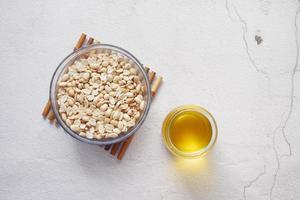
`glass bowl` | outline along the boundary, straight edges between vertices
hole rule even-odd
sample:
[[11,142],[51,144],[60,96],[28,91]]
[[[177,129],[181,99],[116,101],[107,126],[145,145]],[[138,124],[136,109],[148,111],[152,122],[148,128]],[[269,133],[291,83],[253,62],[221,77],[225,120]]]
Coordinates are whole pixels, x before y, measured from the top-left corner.
[[[50,85],[50,99],[52,104],[52,108],[56,118],[59,124],[68,134],[77,139],[83,142],[91,144],[101,145],[105,145],[117,143],[122,141],[134,134],[140,127],[144,121],[147,116],[150,107],[151,101],[151,92],[150,85],[147,74],[144,69],[143,65],[132,54],[125,50],[119,47],[113,45],[105,44],[96,44],[86,47],[84,47],[70,54],[65,58],[61,62],[56,69],[53,75]],[[83,57],[91,51],[102,52],[110,52],[114,54],[118,54],[126,59],[136,68],[141,81],[143,86],[145,86],[145,91],[143,95],[145,99],[145,108],[141,114],[140,118],[136,123],[134,127],[130,128],[127,132],[121,133],[118,137],[114,138],[109,138],[98,140],[94,139],[90,139],[80,136],[75,132],[71,130],[69,126],[62,120],[61,116],[58,111],[58,105],[56,96],[57,92],[57,85],[61,77],[64,73],[67,67],[79,58]]]
[[[217,128],[216,122],[212,115],[205,109],[199,106],[195,105],[184,105],[176,108],[171,111],[170,112],[166,117],[163,123],[162,130],[162,135],[164,143],[168,150],[173,154],[180,157],[185,158],[197,158],[201,157],[207,153],[214,145],[216,141],[218,133]],[[205,147],[200,149],[200,150],[192,152],[186,152],[182,151],[175,146],[172,141],[170,136],[170,132],[171,126],[176,118],[177,117],[181,114],[187,112],[195,112],[200,114],[205,117],[208,121],[211,127],[211,137],[209,142]]]

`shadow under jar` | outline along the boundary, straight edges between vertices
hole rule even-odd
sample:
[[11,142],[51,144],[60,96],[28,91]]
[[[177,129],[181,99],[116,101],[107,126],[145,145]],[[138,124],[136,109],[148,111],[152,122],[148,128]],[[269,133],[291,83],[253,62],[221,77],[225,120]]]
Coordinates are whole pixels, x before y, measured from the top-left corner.
[[[101,145],[105,145],[117,143],[122,141],[126,139],[135,133],[140,127],[144,121],[147,116],[148,112],[150,108],[151,100],[151,92],[150,85],[147,74],[144,69],[143,65],[132,54],[125,50],[119,47],[113,45],[105,44],[96,44],[86,47],[82,48],[70,54],[59,64],[54,73],[50,85],[50,99],[52,104],[52,108],[56,118],[61,127],[70,135],[75,138],[83,142],[91,144]],[[120,133],[117,137],[113,138],[91,139],[81,136],[70,128],[63,119],[59,111],[59,107],[57,99],[58,85],[62,77],[66,72],[67,68],[71,65],[77,60],[82,58],[86,58],[91,52],[100,53],[108,53],[117,55],[127,60],[136,70],[144,90],[142,95],[145,102],[144,109],[141,111],[140,116],[135,123],[135,125],[127,130],[126,132]]]

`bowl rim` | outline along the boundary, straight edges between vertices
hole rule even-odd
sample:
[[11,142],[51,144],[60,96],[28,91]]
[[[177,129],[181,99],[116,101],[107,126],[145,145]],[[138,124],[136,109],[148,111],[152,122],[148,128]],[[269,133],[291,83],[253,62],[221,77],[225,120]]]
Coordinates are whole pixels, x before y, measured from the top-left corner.
[[[114,45],[108,44],[104,44],[94,44],[89,46],[83,47],[67,55],[59,64],[55,70],[52,76],[50,84],[49,95],[52,109],[57,120],[59,124],[69,135],[78,140],[89,144],[100,145],[108,145],[120,142],[125,140],[136,132],[144,122],[148,114],[152,100],[151,95],[151,89],[150,82],[148,78],[147,74],[141,62],[132,54],[128,51],[120,47]],[[141,72],[146,84],[147,90],[147,101],[145,109],[137,124],[129,131],[126,132],[115,138],[111,138],[106,140],[98,140],[90,139],[83,137],[71,130],[69,126],[63,121],[58,111],[58,107],[56,97],[56,86],[58,81],[67,65],[69,61],[91,50],[101,49],[102,48],[115,51],[127,57],[137,65]]]

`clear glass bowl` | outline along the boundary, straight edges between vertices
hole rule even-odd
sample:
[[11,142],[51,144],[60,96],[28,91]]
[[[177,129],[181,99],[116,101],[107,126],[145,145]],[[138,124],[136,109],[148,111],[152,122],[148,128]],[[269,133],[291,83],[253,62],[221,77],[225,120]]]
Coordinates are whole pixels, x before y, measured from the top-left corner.
[[[70,54],[65,58],[61,62],[56,69],[53,75],[50,85],[50,99],[52,103],[52,108],[56,118],[61,127],[70,135],[75,138],[83,142],[91,144],[102,145],[106,145],[120,142],[124,140],[134,134],[140,127],[144,121],[147,116],[150,107],[151,101],[151,93],[150,84],[146,73],[143,66],[138,59],[134,57],[131,53],[119,47],[113,45],[105,44],[96,44],[86,47],[82,48]],[[121,133],[118,137],[114,138],[110,138],[98,140],[94,139],[89,139],[78,135],[78,134],[71,130],[69,126],[62,120],[61,116],[58,111],[58,105],[56,97],[57,91],[57,84],[64,73],[66,69],[66,67],[73,63],[77,58],[83,57],[91,51],[102,52],[109,52],[117,54],[124,57],[125,59],[127,58],[137,70],[140,77],[142,83],[145,87],[145,91],[143,95],[146,103],[145,108],[139,119],[134,127],[130,128],[126,133]]]

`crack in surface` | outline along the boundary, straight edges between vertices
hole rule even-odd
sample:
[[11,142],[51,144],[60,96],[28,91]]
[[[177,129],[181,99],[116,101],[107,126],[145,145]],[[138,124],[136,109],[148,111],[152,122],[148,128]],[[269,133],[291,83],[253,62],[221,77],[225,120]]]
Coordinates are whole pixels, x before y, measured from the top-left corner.
[[227,15],[230,19],[232,22],[236,22],[236,20],[231,16],[231,12],[229,8],[229,5],[228,0],[225,0],[225,7],[227,11]]
[[[232,3],[231,5],[235,13],[238,18],[238,22],[240,22],[242,25],[242,32],[243,30],[242,38],[244,43],[245,51],[247,55],[250,62],[257,72],[261,73],[267,80],[271,80],[270,79],[268,75],[267,72],[261,69],[256,65],[255,61],[251,55],[249,50],[249,46],[246,37],[246,35],[248,31],[248,27],[246,22],[241,16],[236,8]],[[228,17],[229,17],[232,22],[237,22],[232,16],[232,12],[230,11],[229,4],[228,0],[226,0],[225,5],[227,12]]]
[[295,29],[295,35],[296,53],[296,59],[295,64],[291,73],[291,84],[290,99],[290,103],[288,113],[285,121],[281,129],[284,139],[289,148],[289,152],[288,154],[284,154],[283,157],[286,156],[288,157],[292,155],[293,154],[291,146],[291,144],[288,139],[286,135],[286,127],[291,118],[294,107],[294,102],[295,84],[295,77],[297,70],[299,59],[299,48],[298,33],[298,29],[297,20],[300,10],[300,5],[295,15],[294,23]]
[[249,188],[264,175],[266,174],[266,161],[264,158],[264,167],[262,172],[261,172],[252,180],[246,185],[244,185],[243,194],[244,200],[246,200],[246,190]]
[[[285,141],[289,148],[289,154],[286,154],[281,157],[288,156],[292,156],[293,152],[292,151],[291,145],[289,141],[286,136],[286,127],[291,117],[293,111],[294,101],[295,78],[296,72],[299,70],[297,70],[299,59],[299,49],[298,32],[297,19],[300,12],[300,7],[299,5],[297,12],[296,12],[294,21],[295,29],[296,50],[296,59],[295,64],[292,71],[291,80],[290,103],[290,104],[287,116],[285,120],[284,121],[282,120],[283,116],[285,113],[281,116],[281,121],[279,125],[276,129],[274,134],[273,135],[273,149],[275,154],[276,162],[277,160],[277,165],[273,178],[273,182],[271,188],[270,187],[269,199],[272,200],[274,188],[275,188],[276,183],[278,175],[281,165],[280,160],[279,153],[276,148],[276,142],[275,140],[276,132],[281,126],[281,130],[283,136]],[[282,127],[281,125],[283,123]]]
[[273,176],[273,180],[270,190],[269,195],[269,199],[272,200],[273,191],[275,187],[277,178],[280,168],[280,161],[279,154],[276,148],[276,143],[275,138],[277,130],[283,125],[281,125],[283,122],[283,117],[285,114],[284,112],[281,116],[281,119],[279,124],[274,131],[272,139],[272,143],[274,154],[275,152],[276,164],[277,164],[274,175]]
[[[276,160],[276,164],[277,164],[275,172],[273,176],[273,181],[270,189],[269,196],[270,200],[272,200],[273,193],[281,166],[279,153],[276,147],[276,142],[275,140],[276,132],[280,129],[285,141],[289,148],[289,153],[280,157],[288,156],[288,157],[293,155],[291,145],[286,135],[286,129],[287,125],[291,118],[294,108],[295,80],[296,72],[300,71],[298,68],[299,62],[299,57],[300,45],[298,39],[298,30],[297,19],[300,12],[300,5],[295,15],[294,23],[295,29],[296,51],[296,59],[295,64],[291,72],[291,76],[290,80],[291,84],[290,96],[289,94],[290,101],[289,108],[287,112],[287,117],[283,121],[283,117],[286,113],[286,112],[282,114],[281,119],[279,125],[275,130],[273,136],[272,142]],[[247,23],[243,19],[236,8],[232,3],[231,6],[239,20],[235,20],[232,16],[232,13],[229,6],[229,1],[227,0],[226,1],[225,7],[227,11],[227,15],[232,22],[239,22],[242,24],[243,36],[243,41],[245,46],[245,50],[248,56],[249,60],[254,67],[256,71],[262,74],[270,81],[268,74],[257,66],[249,51],[248,43],[246,39],[246,35],[248,31]],[[246,200],[246,190],[252,186],[258,179],[266,173],[264,169],[264,172],[262,172],[256,177],[246,185],[244,187],[243,196]]]

